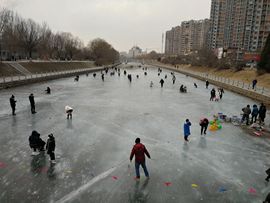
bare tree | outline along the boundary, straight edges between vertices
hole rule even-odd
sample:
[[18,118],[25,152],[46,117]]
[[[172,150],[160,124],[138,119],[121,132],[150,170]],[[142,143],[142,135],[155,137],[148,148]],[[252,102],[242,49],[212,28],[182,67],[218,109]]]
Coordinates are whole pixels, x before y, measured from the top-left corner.
[[92,58],[96,63],[98,65],[113,63],[119,60],[119,53],[108,43],[105,40],[101,39],[96,39],[94,40],[88,44],[89,50],[90,50],[90,54]]
[[32,20],[30,19],[26,20],[21,19],[17,26],[18,37],[19,37],[21,44],[27,53],[29,58],[32,58],[32,54],[35,49],[37,46],[41,38],[41,29],[40,25],[39,25]]

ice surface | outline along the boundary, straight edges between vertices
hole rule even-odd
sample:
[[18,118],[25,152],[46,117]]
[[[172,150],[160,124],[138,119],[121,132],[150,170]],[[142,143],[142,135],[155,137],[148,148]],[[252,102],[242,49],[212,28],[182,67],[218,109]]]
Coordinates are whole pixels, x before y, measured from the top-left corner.
[[[249,136],[238,126],[223,124],[222,130],[215,132],[209,132],[205,137],[201,137],[199,122],[202,117],[210,118],[214,114],[221,112],[230,116],[240,114],[242,108],[248,104],[252,105],[256,102],[225,90],[223,100],[219,102],[209,102],[210,90],[205,89],[204,82],[176,73],[176,85],[172,84],[170,71],[163,71],[159,77],[157,69],[149,69],[146,77],[141,68],[126,69],[134,77],[131,84],[122,73],[120,77],[107,75],[103,83],[99,72],[96,77],[80,77],[79,83],[74,83],[73,78],[62,79],[4,90],[0,91],[0,128],[1,132],[0,141],[1,145],[0,152],[0,203],[21,202],[153,202],[181,202],[185,203],[200,202],[212,203],[221,202],[261,202],[270,190],[269,186],[264,184],[265,170],[270,166],[269,159],[270,140]],[[147,166],[150,173],[150,180],[145,179],[143,173],[140,181],[134,181],[134,161],[129,168],[129,154],[136,137],[140,137],[150,153],[153,160],[147,160]],[[56,139],[56,165],[50,165],[49,157],[45,154],[32,157],[28,144],[28,137],[33,129],[41,133],[42,139],[46,141],[48,133],[53,133]],[[184,143],[182,126],[187,117],[192,121],[190,141],[188,144]],[[28,97],[31,92],[35,94],[37,114],[31,115]],[[17,102],[17,115],[12,117],[9,102],[11,94],[15,95]],[[70,105],[74,110],[72,120],[67,120],[64,110],[65,105]],[[187,85],[188,94],[178,93],[181,84]],[[159,83],[160,78],[164,78],[165,74],[169,75],[162,90]],[[48,85],[53,90],[51,95],[43,94]],[[154,86],[149,88],[150,81],[154,81]],[[195,81],[198,85],[197,89],[192,86]],[[139,73],[139,80],[134,76]],[[266,122],[269,123],[269,114]]]

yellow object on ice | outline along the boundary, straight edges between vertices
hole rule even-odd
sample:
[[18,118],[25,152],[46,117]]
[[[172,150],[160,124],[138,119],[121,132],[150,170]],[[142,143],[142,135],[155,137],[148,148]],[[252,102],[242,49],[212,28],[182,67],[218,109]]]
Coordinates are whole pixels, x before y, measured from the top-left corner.
[[197,184],[193,184],[191,185],[193,188],[197,188],[199,186]]

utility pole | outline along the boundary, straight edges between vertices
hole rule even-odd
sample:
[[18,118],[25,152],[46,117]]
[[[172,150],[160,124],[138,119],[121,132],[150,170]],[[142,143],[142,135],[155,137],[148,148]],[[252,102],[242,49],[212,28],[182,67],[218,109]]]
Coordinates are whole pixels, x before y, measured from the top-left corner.
[[163,53],[164,45],[164,33],[162,33],[162,42],[161,55]]
[[2,32],[0,32],[0,62],[2,62]]

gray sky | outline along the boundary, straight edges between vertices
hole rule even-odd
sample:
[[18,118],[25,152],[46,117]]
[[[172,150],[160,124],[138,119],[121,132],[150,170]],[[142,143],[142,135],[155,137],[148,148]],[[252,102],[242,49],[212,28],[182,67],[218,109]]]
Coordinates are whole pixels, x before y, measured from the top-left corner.
[[179,25],[182,21],[194,19],[200,19],[209,18],[210,14],[210,8],[211,0],[0,0],[0,7],[6,7],[19,13],[22,17],[31,18],[38,22],[46,22],[53,31],[59,31],[70,32],[74,35],[82,39],[86,45],[91,40],[98,37],[102,38],[109,42],[119,51],[128,51],[133,45],[137,45],[144,50],[146,49],[150,50],[154,49],[160,51],[161,47],[161,39],[162,33],[174,26]]

